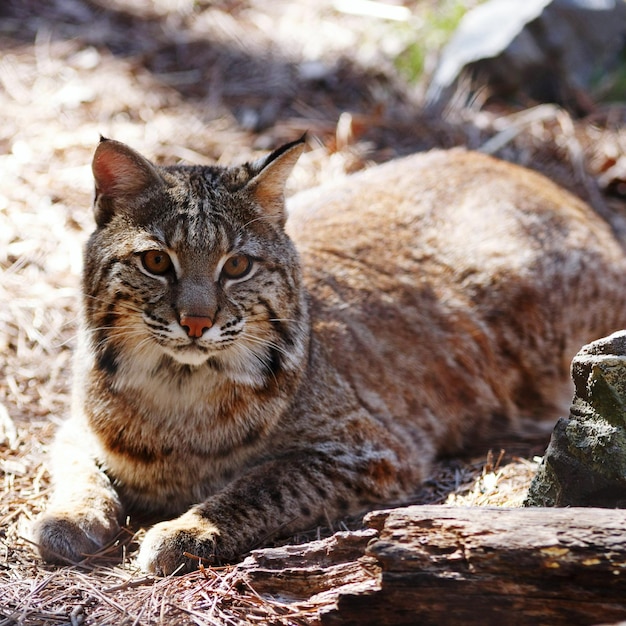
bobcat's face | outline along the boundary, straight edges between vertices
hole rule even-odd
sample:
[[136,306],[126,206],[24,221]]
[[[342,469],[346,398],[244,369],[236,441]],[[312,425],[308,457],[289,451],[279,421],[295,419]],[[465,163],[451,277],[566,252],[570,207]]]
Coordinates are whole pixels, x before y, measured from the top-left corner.
[[148,280],[142,279],[148,296],[142,309],[142,320],[155,343],[177,362],[189,365],[199,365],[211,358],[225,357],[232,360],[243,351],[263,359],[263,337],[270,334],[273,320],[267,310],[259,304],[254,287],[255,281],[246,286],[242,283],[252,280],[260,268],[260,261],[241,251],[225,253],[210,261],[200,255],[196,263],[190,262],[188,253],[179,254],[171,247],[159,245],[136,255],[136,267]]
[[85,302],[87,324],[92,336],[92,346],[101,368],[112,374],[126,360],[149,362],[155,370],[169,365],[213,368],[238,381],[259,386],[289,359],[287,347],[296,342],[302,316],[299,266],[295,249],[277,219],[259,213],[246,190],[226,193],[226,183],[216,171],[191,168],[168,168],[159,172],[163,184],[141,198],[134,198],[133,216],[119,210],[92,235],[86,249]]

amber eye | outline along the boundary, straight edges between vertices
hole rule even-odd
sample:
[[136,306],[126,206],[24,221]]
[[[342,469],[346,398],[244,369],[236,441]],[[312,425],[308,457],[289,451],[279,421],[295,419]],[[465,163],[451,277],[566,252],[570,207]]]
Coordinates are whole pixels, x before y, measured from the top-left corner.
[[252,268],[252,261],[248,256],[241,254],[229,257],[222,267],[222,273],[226,278],[235,279],[244,277]]
[[150,250],[145,252],[141,256],[141,260],[145,269],[152,274],[157,275],[162,275],[168,272],[172,266],[172,262],[170,256],[165,252],[158,250]]

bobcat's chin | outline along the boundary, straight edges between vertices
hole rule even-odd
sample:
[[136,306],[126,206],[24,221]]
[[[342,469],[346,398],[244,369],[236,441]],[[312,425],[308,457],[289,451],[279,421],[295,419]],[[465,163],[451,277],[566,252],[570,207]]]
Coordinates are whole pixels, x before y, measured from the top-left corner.
[[164,347],[166,354],[172,358],[176,362],[183,365],[194,366],[200,366],[206,363],[211,358],[212,354],[204,350],[193,344],[187,346],[174,348]]

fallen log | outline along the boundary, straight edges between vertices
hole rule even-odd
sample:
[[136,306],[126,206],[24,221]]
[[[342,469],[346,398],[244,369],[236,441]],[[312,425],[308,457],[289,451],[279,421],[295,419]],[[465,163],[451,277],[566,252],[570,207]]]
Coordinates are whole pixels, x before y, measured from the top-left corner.
[[398,624],[564,625],[605,624],[626,620],[626,511],[594,508],[532,508],[510,509],[413,506],[370,513],[365,519],[367,530],[338,533],[326,540],[256,551],[240,565],[244,577],[258,594],[309,610],[316,606],[316,617],[306,623],[375,625]]

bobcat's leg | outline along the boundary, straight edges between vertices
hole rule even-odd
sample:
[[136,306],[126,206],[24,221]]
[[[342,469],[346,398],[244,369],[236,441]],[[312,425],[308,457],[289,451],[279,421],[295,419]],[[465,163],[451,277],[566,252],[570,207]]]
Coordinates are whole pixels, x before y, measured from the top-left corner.
[[[345,440],[306,450],[295,451],[257,466],[203,503],[196,505],[178,518],[157,524],[148,531],[140,548],[139,563],[143,570],[163,575],[187,571],[197,567],[197,560],[185,557],[185,553],[211,562],[232,561],[277,534],[285,535],[310,528],[317,523],[365,510],[374,502],[393,500],[409,490],[423,478],[431,455],[424,453],[424,467],[409,466],[399,449]],[[381,433],[380,440],[384,441],[386,434]]]
[[52,455],[53,494],[47,509],[36,522],[34,528],[34,539],[44,560],[55,562],[79,562],[87,555],[95,553],[109,542],[118,533],[123,512],[119,497],[109,479],[99,467],[90,452],[86,442],[70,419],[59,431],[53,444]]

